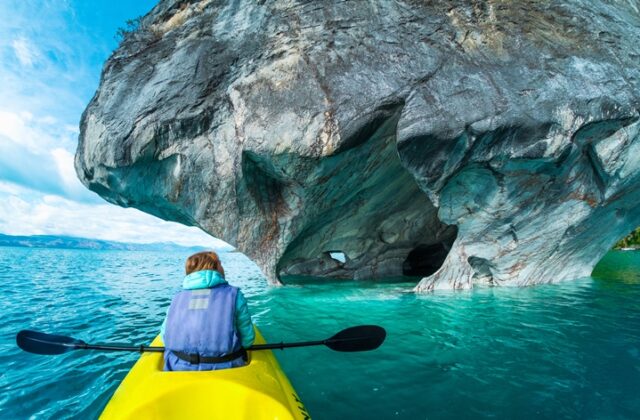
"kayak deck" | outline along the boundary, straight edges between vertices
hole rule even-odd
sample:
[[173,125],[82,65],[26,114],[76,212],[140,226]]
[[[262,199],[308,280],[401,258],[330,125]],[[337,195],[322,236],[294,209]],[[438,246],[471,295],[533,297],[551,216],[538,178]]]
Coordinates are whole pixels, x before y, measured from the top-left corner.
[[[277,361],[271,350],[249,352],[249,363],[243,367],[213,371],[191,372],[163,372],[163,353],[144,353],[126,376],[105,408],[100,418],[105,420],[114,419],[270,419],[310,419],[303,405]],[[264,344],[265,340],[257,329],[255,344]],[[159,335],[150,345],[154,346],[163,346]]]

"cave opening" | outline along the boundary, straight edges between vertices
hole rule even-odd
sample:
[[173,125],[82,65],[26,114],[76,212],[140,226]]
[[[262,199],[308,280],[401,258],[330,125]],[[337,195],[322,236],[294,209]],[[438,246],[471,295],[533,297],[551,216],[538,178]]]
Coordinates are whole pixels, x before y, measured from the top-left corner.
[[421,244],[410,251],[402,266],[403,275],[408,276],[416,276],[424,277],[429,276],[436,272],[442,265],[447,256],[450,249],[450,244],[441,242],[434,244]]
[[341,251],[329,251],[328,254],[330,258],[342,264],[346,264],[347,257],[345,253]]

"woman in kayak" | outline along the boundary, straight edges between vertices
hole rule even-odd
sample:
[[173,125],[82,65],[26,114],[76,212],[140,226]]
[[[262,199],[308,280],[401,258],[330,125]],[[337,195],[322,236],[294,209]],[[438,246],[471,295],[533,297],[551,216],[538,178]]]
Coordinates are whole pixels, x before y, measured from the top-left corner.
[[165,346],[164,359],[164,371],[217,370],[245,365],[246,355],[245,349],[252,345],[255,337],[253,326],[245,298],[239,289],[228,284],[225,279],[224,270],[216,252],[200,252],[189,257],[185,263],[186,275],[182,284],[182,290],[173,298],[162,327],[161,332]]

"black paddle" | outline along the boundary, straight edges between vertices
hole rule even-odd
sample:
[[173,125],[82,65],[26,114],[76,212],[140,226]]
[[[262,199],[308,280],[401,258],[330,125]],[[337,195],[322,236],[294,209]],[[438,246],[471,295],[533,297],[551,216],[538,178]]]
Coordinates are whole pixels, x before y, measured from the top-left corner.
[[[50,334],[29,330],[21,330],[16,337],[17,345],[23,350],[31,353],[47,355],[60,354],[75,350],[135,351],[142,352],[163,352],[165,347],[129,346],[105,345],[95,345],[70,337]],[[346,328],[328,339],[316,341],[289,343],[265,344],[254,345],[246,350],[255,351],[270,349],[282,349],[286,348],[324,345],[335,351],[346,352],[368,351],[378,348],[384,341],[386,337],[386,332],[383,327],[372,325],[365,325]]]

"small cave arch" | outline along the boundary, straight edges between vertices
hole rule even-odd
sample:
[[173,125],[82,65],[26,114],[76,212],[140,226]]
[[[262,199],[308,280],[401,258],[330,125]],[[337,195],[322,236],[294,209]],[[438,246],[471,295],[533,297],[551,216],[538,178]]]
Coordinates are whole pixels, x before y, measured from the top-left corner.
[[333,251],[327,251],[326,254],[333,260],[341,264],[345,264],[346,263],[348,258],[346,254],[342,251],[337,251],[331,250]]
[[412,249],[403,263],[402,267],[403,275],[414,277],[424,277],[432,275],[441,267],[451,248],[452,240],[451,243],[445,242],[440,242],[433,244],[421,244]]

